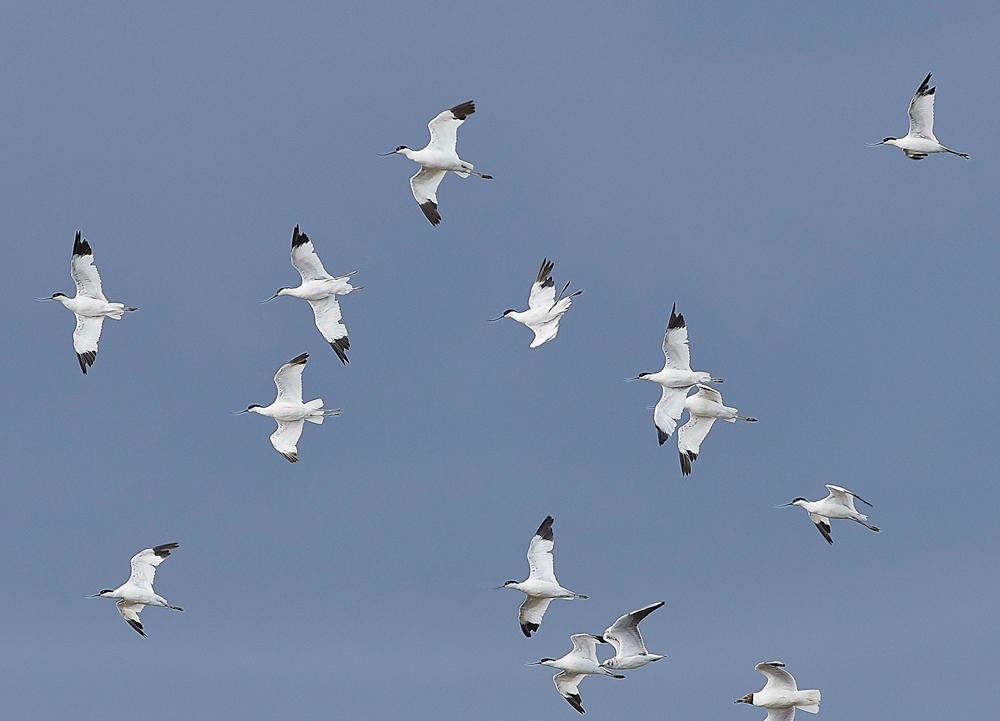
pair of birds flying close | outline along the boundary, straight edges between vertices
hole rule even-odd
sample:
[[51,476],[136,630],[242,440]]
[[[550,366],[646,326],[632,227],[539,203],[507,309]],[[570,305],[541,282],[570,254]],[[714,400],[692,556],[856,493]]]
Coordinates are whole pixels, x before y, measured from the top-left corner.
[[139,615],[145,606],[158,606],[183,611],[181,607],[173,606],[153,591],[153,583],[157,566],[178,547],[178,543],[170,543],[142,550],[131,558],[131,573],[129,579],[122,585],[115,589],[105,589],[94,595],[87,597],[94,598],[100,597],[118,599],[116,605],[120,614],[136,632],[146,638]]
[[473,175],[486,179],[493,178],[474,170],[474,165],[461,159],[456,152],[457,128],[476,110],[473,101],[468,101],[441,112],[428,123],[430,142],[422,150],[414,150],[402,144],[393,151],[379,155],[400,154],[420,164],[421,168],[410,180],[412,193],[421,210],[432,225],[436,226],[441,222],[436,195],[437,189],[445,175],[450,171],[463,178]]
[[[661,399],[654,408],[654,421],[660,445],[664,444],[677,427],[677,422],[685,409],[689,414],[689,421],[678,430],[678,448],[682,474],[691,474],[691,461],[696,460],[700,452],[700,447],[715,421],[721,419],[733,424],[737,419],[754,423],[756,419],[739,415],[737,409],[725,406],[720,393],[705,383],[722,383],[724,379],[713,377],[709,372],[691,370],[687,328],[682,314],[677,314],[675,303],[663,338],[662,347],[665,359],[664,367],[656,373],[645,372],[627,381],[646,380],[659,384],[662,389]],[[698,390],[695,394],[688,396],[689,390],[697,385]]]

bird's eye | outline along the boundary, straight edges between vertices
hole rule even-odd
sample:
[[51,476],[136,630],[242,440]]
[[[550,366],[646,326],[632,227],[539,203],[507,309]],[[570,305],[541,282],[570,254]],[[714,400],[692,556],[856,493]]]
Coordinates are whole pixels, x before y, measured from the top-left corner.
[[396,148],[397,153],[399,151],[407,148],[407,146],[400,146]]

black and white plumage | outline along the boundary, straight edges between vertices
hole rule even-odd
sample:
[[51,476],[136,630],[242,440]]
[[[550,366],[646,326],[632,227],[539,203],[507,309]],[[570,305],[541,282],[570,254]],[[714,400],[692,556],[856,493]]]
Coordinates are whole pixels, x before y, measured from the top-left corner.
[[869,145],[875,146],[886,144],[902,148],[906,157],[915,160],[920,160],[933,153],[951,153],[969,160],[968,154],[956,152],[944,146],[938,141],[933,132],[934,118],[935,88],[928,85],[932,74],[930,72],[921,84],[911,100],[908,108],[909,128],[908,134],[902,138],[887,137],[879,143]]
[[868,505],[872,505],[847,489],[826,483],[829,493],[827,497],[812,503],[801,497],[796,498],[791,502],[777,507],[799,506],[804,508],[807,512],[809,517],[826,540],[832,545],[833,541],[831,531],[830,519],[841,519],[852,520],[876,532],[880,529],[867,523],[867,516],[858,512],[854,504],[854,498]]
[[89,242],[82,238],[82,233],[78,231],[75,238],[71,263],[71,274],[76,286],[76,296],[72,299],[62,293],[56,293],[48,298],[42,298],[38,300],[55,300],[60,302],[67,308],[74,312],[76,319],[76,326],[73,336],[73,343],[82,373],[87,374],[88,366],[92,366],[96,358],[100,338],[105,317],[120,320],[125,312],[136,311],[138,308],[128,307],[121,303],[109,302],[103,294],[101,279],[94,262],[93,253]]
[[785,669],[785,664],[779,661],[758,663],[754,668],[768,679],[761,692],[747,694],[734,703],[745,703],[768,709],[768,715],[764,721],[793,721],[795,708],[814,714],[818,713],[822,695],[818,689],[798,690],[795,679]]
[[712,387],[697,383],[698,392],[685,398],[684,407],[689,412],[689,420],[677,430],[677,439],[682,475],[689,475],[691,471],[691,462],[697,459],[700,452],[700,446],[706,437],[715,421],[719,419],[732,423],[738,420],[756,422],[756,419],[739,415],[737,409],[723,405],[721,393]]
[[463,178],[473,174],[486,180],[493,177],[474,171],[474,165],[460,159],[456,150],[457,130],[467,117],[475,112],[475,105],[471,100],[453,107],[440,113],[428,123],[430,141],[426,147],[420,150],[413,150],[405,146],[399,146],[395,151],[383,155],[398,153],[420,164],[421,168],[410,180],[411,189],[414,197],[428,221],[435,226],[441,222],[436,195],[437,188],[447,172],[451,171]]
[[519,608],[519,621],[523,634],[528,637],[539,628],[543,617],[552,599],[584,599],[588,597],[563,588],[558,582],[554,574],[554,562],[552,552],[554,545],[554,537],[552,529],[553,517],[547,516],[540,525],[531,540],[527,554],[530,569],[528,579],[522,582],[512,580],[505,583],[501,588],[512,588],[525,594],[526,598]]
[[302,278],[301,286],[280,288],[267,302],[283,295],[307,300],[313,309],[316,327],[344,365],[348,363],[346,352],[350,347],[347,328],[341,321],[342,313],[336,295],[344,295],[363,288],[351,286],[349,279],[356,271],[337,277],[332,276],[326,271],[315,250],[312,242],[305,233],[301,233],[297,224],[293,231],[291,250],[291,262]]
[[638,668],[666,657],[662,655],[648,653],[638,626],[641,621],[654,611],[664,605],[664,600],[640,608],[619,617],[613,625],[604,631],[603,637],[604,641],[613,645],[616,651],[615,656],[600,663],[603,667],[622,670]]
[[119,613],[141,636],[146,637],[138,614],[148,605],[165,607],[180,611],[182,608],[171,605],[153,591],[153,584],[156,568],[166,557],[170,555],[170,551],[178,547],[178,543],[169,543],[146,549],[131,557],[131,574],[127,582],[116,589],[103,590],[91,597],[118,598],[116,605]]
[[553,677],[553,682],[557,690],[570,705],[581,714],[585,713],[578,687],[581,680],[587,675],[601,675],[622,679],[623,675],[613,673],[601,666],[597,658],[596,647],[597,643],[606,643],[603,638],[589,634],[575,634],[569,637],[573,644],[573,650],[559,659],[543,658],[539,662],[527,665],[544,665],[561,670]]
[[554,264],[544,258],[531,289],[528,302],[530,308],[522,313],[510,308],[503,315],[493,321],[510,318],[527,326],[535,333],[529,348],[535,348],[555,338],[558,332],[560,320],[572,303],[572,298],[582,293],[582,289],[567,296],[563,295],[571,283],[567,282],[557,296],[551,274]]

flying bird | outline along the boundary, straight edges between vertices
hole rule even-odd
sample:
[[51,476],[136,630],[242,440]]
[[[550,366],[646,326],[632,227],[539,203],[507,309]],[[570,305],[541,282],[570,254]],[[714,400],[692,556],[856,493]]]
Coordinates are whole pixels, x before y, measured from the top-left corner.
[[92,249],[87,240],[81,238],[81,231],[76,233],[71,264],[71,274],[76,286],[76,295],[73,299],[58,291],[48,298],[39,298],[38,300],[56,300],[75,313],[77,323],[73,336],[74,346],[81,369],[86,376],[88,366],[92,366],[96,358],[104,318],[109,317],[115,320],[120,320],[125,312],[136,311],[138,308],[128,307],[121,303],[108,301],[102,291],[101,280],[94,262]]
[[798,690],[795,680],[784,668],[785,664],[779,661],[758,663],[754,669],[766,676],[767,682],[760,692],[748,694],[734,702],[743,703],[766,708],[769,714],[764,721],[792,721],[796,708],[814,714],[818,713],[821,695],[819,690]]
[[318,398],[306,403],[302,403],[302,376],[309,354],[303,353],[280,367],[274,377],[277,390],[276,400],[268,406],[264,407],[258,404],[252,404],[245,410],[234,414],[253,413],[273,418],[277,421],[277,429],[270,437],[273,447],[287,460],[293,463],[297,462],[297,442],[302,432],[304,421],[322,425],[324,417],[340,415],[341,409],[323,409],[323,400]]
[[802,497],[795,498],[792,502],[776,507],[800,506],[806,510],[809,517],[826,540],[832,545],[830,519],[845,519],[854,521],[878,533],[880,529],[867,523],[867,516],[858,512],[855,507],[854,502],[855,497],[870,507],[872,505],[849,490],[830,484],[826,484],[830,494],[825,498],[811,503]]
[[349,363],[346,352],[350,347],[347,329],[341,321],[342,313],[336,295],[344,295],[363,288],[352,286],[348,280],[357,270],[343,276],[333,277],[325,269],[317,255],[311,241],[305,233],[301,233],[297,224],[293,231],[291,250],[291,264],[300,273],[302,280],[300,286],[294,288],[288,287],[281,288],[264,303],[280,296],[289,296],[309,301],[314,313],[316,327],[333,349],[343,364]]
[[555,338],[559,329],[559,322],[572,303],[571,299],[582,293],[582,289],[564,297],[563,295],[570,283],[566,283],[557,297],[551,273],[554,264],[544,258],[531,289],[528,302],[529,309],[522,312],[511,309],[505,311],[502,316],[490,321],[497,321],[508,317],[527,326],[534,332],[534,338],[529,347],[534,348]]
[[929,73],[920,86],[910,102],[908,110],[909,122],[909,132],[904,138],[887,137],[879,143],[868,144],[872,147],[885,144],[893,145],[902,149],[907,157],[914,160],[920,160],[932,153],[951,153],[969,160],[968,154],[956,152],[940,144],[933,132],[935,87],[928,87],[932,73]]
[[519,608],[519,621],[522,631],[526,637],[530,637],[532,632],[537,631],[544,615],[552,599],[586,599],[587,596],[579,594],[562,587],[555,578],[552,550],[554,545],[552,528],[553,518],[548,515],[538,528],[529,545],[527,556],[530,570],[528,579],[521,583],[513,580],[505,582],[502,588],[512,588],[525,594],[526,598]]
[[143,550],[131,558],[131,574],[127,582],[114,590],[109,589],[103,590],[89,598],[103,597],[119,599],[116,604],[119,613],[141,636],[147,637],[138,615],[145,606],[162,606],[183,612],[182,608],[169,604],[166,600],[154,592],[152,586],[157,566],[169,555],[171,550],[178,547],[178,543],[170,543]]
[[573,643],[573,650],[559,659],[543,658],[539,662],[526,665],[544,665],[561,670],[552,678],[557,690],[573,708],[581,714],[585,713],[577,686],[586,675],[604,675],[619,679],[625,678],[623,675],[612,673],[599,664],[596,653],[596,643],[606,643],[601,637],[589,634],[575,634],[569,637]]
[[700,452],[700,446],[709,432],[715,420],[720,419],[732,423],[738,420],[756,422],[756,419],[739,415],[737,409],[723,405],[721,393],[713,388],[699,383],[697,393],[685,398],[684,407],[689,413],[689,421],[678,429],[677,440],[682,474],[686,476],[691,474],[691,461],[696,460]]
[[641,373],[636,377],[625,380],[648,380],[659,384],[662,388],[662,395],[654,410],[654,423],[657,429],[660,446],[666,441],[676,428],[676,422],[682,414],[688,389],[695,385],[710,382],[722,383],[724,379],[712,377],[710,373],[691,370],[687,330],[683,316],[676,313],[676,305],[674,305],[663,340],[662,347],[666,363],[661,371],[654,373]]
[[603,637],[604,641],[613,645],[616,651],[615,656],[602,662],[601,666],[611,669],[625,670],[638,668],[661,659],[666,656],[648,653],[644,644],[638,625],[644,618],[657,609],[664,605],[664,600],[643,607],[619,617],[615,623],[604,632]]
[[476,111],[472,100],[442,112],[429,122],[430,141],[426,147],[420,150],[413,150],[406,146],[400,146],[390,153],[385,153],[380,155],[400,154],[420,164],[421,168],[410,180],[411,189],[414,197],[423,212],[432,225],[436,226],[441,222],[436,195],[437,189],[446,172],[451,171],[464,178],[472,174],[485,179],[492,179],[491,175],[485,175],[474,170],[473,164],[461,160],[456,151],[457,130],[467,117]]

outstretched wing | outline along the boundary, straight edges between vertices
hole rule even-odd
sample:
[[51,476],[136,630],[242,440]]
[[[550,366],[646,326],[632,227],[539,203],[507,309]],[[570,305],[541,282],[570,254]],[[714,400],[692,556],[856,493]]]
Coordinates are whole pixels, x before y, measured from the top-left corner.
[[690,475],[691,471],[690,461],[696,460],[700,452],[700,446],[709,432],[716,419],[712,417],[700,416],[691,414],[687,423],[679,428],[677,438],[678,448],[682,470],[682,475]]
[[795,712],[795,706],[777,709],[772,708],[768,709],[768,715],[764,721],[793,721]]
[[303,420],[289,422],[277,420],[277,430],[270,435],[270,440],[274,448],[287,460],[293,463],[297,462],[297,442],[301,435],[304,423]]
[[574,648],[571,654],[580,658],[591,661],[596,665],[599,663],[597,657],[596,647],[598,643],[604,643],[603,638],[589,634],[574,634],[570,636]]
[[121,616],[128,622],[131,627],[144,637],[147,637],[143,630],[142,624],[139,620],[138,614],[143,610],[144,604],[135,603],[129,602],[123,599],[119,599],[116,604],[118,610]]
[[661,601],[648,605],[619,617],[613,625],[604,631],[603,637],[605,641],[612,644],[616,650],[616,655],[620,657],[647,654],[638,626],[639,622],[655,610],[663,606],[665,602]]
[[557,584],[554,572],[554,565],[552,551],[554,544],[554,538],[552,530],[553,517],[548,516],[540,525],[530,542],[527,557],[530,569],[529,580],[545,581]]
[[578,691],[579,682],[585,677],[585,674],[570,673],[566,671],[562,671],[553,676],[553,681],[557,690],[570,704],[575,709],[581,714],[585,713],[582,704],[582,699]]
[[754,669],[766,676],[767,682],[761,692],[773,691],[777,692],[788,691],[797,691],[797,687],[794,678],[784,668],[784,663],[778,661],[758,663]]
[[931,75],[930,72],[920,86],[911,101],[908,111],[910,124],[909,135],[938,142],[933,133],[935,88],[927,88]]
[[537,631],[545,613],[552,599],[527,596],[519,608],[519,621],[522,631],[526,637],[530,637],[532,632]]
[[315,251],[313,244],[305,233],[300,233],[298,224],[294,227],[291,249],[291,262],[294,268],[300,273],[303,283],[314,280],[323,280],[331,278],[323,266]]
[[410,178],[411,189],[414,197],[423,212],[432,225],[437,225],[442,221],[437,209],[438,207],[436,195],[437,188],[447,171],[422,167],[417,173]]
[[131,573],[128,584],[141,588],[151,593],[155,574],[155,568],[170,554],[170,550],[177,548],[178,543],[171,543],[143,550],[131,558]]
[[76,233],[71,264],[71,274],[76,286],[77,296],[84,296],[107,302],[102,290],[101,280],[95,265],[92,250],[88,242],[81,239],[81,232]]
[[554,282],[550,275],[554,265],[553,263],[544,258],[531,289],[528,302],[530,308],[543,308],[547,309],[551,308],[555,301],[556,293],[554,287]]
[[302,374],[308,359],[308,353],[303,353],[280,367],[273,379],[277,388],[277,400],[284,401],[302,402]]
[[83,373],[87,375],[87,366],[92,366],[96,358],[99,340],[103,326],[104,316],[92,317],[76,315],[77,322],[73,337],[73,344]]
[[656,405],[654,409],[654,423],[657,429],[660,446],[666,441],[676,428],[676,422],[682,415],[687,388],[675,388],[663,387],[660,401]]
[[690,352],[688,344],[688,334],[683,316],[675,313],[675,304],[663,338],[662,349],[665,356],[666,368],[678,370],[690,370]]
[[833,544],[831,533],[831,527],[829,519],[821,515],[810,512],[807,511],[809,517],[816,526],[819,531],[828,542],[829,544]]
[[309,300],[314,313],[316,326],[344,364],[348,363],[346,352],[350,347],[347,328],[341,323],[342,313],[336,296],[332,295],[320,300]]
[[467,116],[475,113],[475,107],[473,101],[469,101],[442,112],[429,122],[430,140],[428,147],[437,150],[454,153],[456,148],[457,134],[457,129],[464,121]]
[[871,504],[845,488],[829,484],[825,484],[831,495],[840,503],[848,507],[853,511],[858,512],[854,505],[854,499],[859,500],[871,507]]

